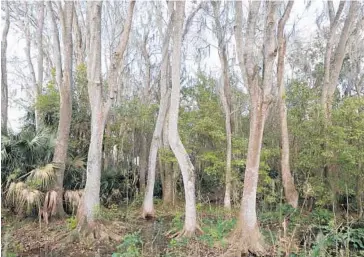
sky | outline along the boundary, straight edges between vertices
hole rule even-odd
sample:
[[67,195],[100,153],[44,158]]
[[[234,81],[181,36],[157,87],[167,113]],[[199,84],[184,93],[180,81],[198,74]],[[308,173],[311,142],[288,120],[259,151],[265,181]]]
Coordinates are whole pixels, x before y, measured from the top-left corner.
[[[293,7],[291,14],[286,27],[288,31],[295,21],[297,34],[302,36],[305,40],[310,41],[313,33],[316,29],[315,20],[318,13],[321,13],[324,2],[320,0],[313,0],[308,11],[305,7],[307,0],[296,0]],[[25,114],[24,110],[20,105],[15,102],[21,99],[29,100],[29,96],[25,95],[23,88],[22,82],[17,79],[14,73],[18,69],[25,69],[27,68],[25,64],[19,66],[8,63],[8,73],[9,97],[9,128],[16,132],[20,130],[21,124],[19,121]],[[8,62],[15,59],[21,60],[25,60],[24,47],[25,49],[25,40],[23,39],[21,34],[15,32],[10,23],[10,30],[8,36],[8,45],[7,54]],[[211,53],[210,57],[204,60],[205,64],[212,71],[219,71],[220,65],[217,50],[211,47]],[[191,61],[187,63],[193,73],[197,70],[197,66]],[[36,71],[36,63],[33,59],[33,64]],[[1,32],[3,28],[3,21],[1,24]],[[1,16],[3,19],[3,12]],[[190,45],[187,47],[194,47]]]

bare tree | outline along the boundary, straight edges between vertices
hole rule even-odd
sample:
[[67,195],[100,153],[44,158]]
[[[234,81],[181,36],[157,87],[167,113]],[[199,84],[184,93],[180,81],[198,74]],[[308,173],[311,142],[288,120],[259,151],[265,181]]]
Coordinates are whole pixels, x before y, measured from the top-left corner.
[[72,79],[73,43],[72,39],[73,11],[74,7],[73,2],[67,1],[69,2],[65,2],[64,7],[59,6],[60,16],[62,31],[63,50],[62,52],[64,68],[62,72],[62,58],[61,56],[59,34],[52,7],[51,2],[47,2],[49,12],[53,29],[53,50],[56,67],[56,80],[59,88],[60,96],[60,113],[55,150],[54,152],[53,161],[55,168],[57,178],[57,182],[55,186],[55,190],[57,193],[57,207],[55,215],[60,216],[64,216],[63,203],[63,183],[65,168],[67,157],[68,146],[72,115],[72,94],[71,89]]
[[155,173],[157,157],[159,146],[161,139],[163,127],[167,113],[169,101],[170,90],[168,90],[168,66],[169,62],[168,53],[170,39],[170,35],[173,25],[172,21],[173,17],[173,11],[171,12],[167,30],[166,31],[164,37],[162,49],[161,76],[160,84],[161,98],[160,105],[151,144],[149,153],[148,166],[148,177],[147,186],[143,203],[142,217],[146,218],[149,216],[154,216],[155,212],[154,211],[153,197],[155,180]]
[[[321,104],[327,121],[331,120],[331,112],[334,93],[337,87],[339,77],[346,52],[346,47],[355,19],[357,18],[360,4],[359,1],[341,1],[335,15],[334,14],[334,7],[332,1],[327,1],[330,18],[330,29],[328,39],[326,43],[326,48],[324,64],[324,79],[321,98]],[[340,33],[339,31],[340,25],[340,18],[346,4],[350,5],[348,14],[347,15],[343,26]],[[336,44],[337,35],[339,33],[339,42]]]
[[[38,5],[38,16],[36,38],[38,54],[37,57],[37,81],[34,89],[36,98],[40,95],[42,94],[43,74],[44,69],[43,64],[43,55],[44,57],[43,48],[43,34],[44,20],[45,14],[44,9],[44,1],[40,1],[37,5]],[[37,132],[41,127],[41,117],[37,109],[35,111],[35,118]]]
[[236,232],[236,242],[232,245],[231,250],[236,250],[235,246],[237,245],[237,251],[245,253],[251,252],[259,255],[265,253],[265,247],[263,238],[259,230],[256,212],[256,197],[261,147],[265,122],[269,107],[272,101],[273,68],[276,55],[275,31],[277,16],[276,14],[279,3],[275,2],[264,2],[267,6],[265,21],[265,25],[263,42],[263,73],[261,78],[259,73],[258,56],[256,56],[255,43],[255,39],[261,1],[252,1],[250,4],[247,25],[245,44],[243,46],[242,23],[242,7],[241,2],[236,2],[235,6],[236,10],[236,22],[235,33],[236,39],[238,60],[243,74],[245,68],[248,89],[250,97],[250,130],[244,182],[244,186],[238,225]]
[[124,29],[118,46],[113,54],[107,79],[109,88],[107,100],[103,101],[103,84],[101,76],[101,25],[102,1],[87,2],[88,36],[89,36],[87,48],[87,66],[88,88],[89,99],[91,108],[91,140],[89,148],[87,166],[87,176],[85,190],[77,215],[78,219],[78,231],[84,230],[86,233],[90,230],[95,231],[96,227],[95,219],[97,214],[97,210],[100,206],[100,188],[101,168],[102,154],[103,136],[107,117],[112,104],[117,94],[117,77],[122,66],[124,53],[128,42],[134,10],[135,1],[130,1],[128,11],[128,15]]
[[185,1],[175,1],[175,10],[174,29],[172,38],[173,42],[172,61],[172,68],[171,72],[172,82],[172,87],[169,113],[168,132],[168,138],[170,146],[179,163],[183,179],[185,198],[185,221],[183,231],[181,231],[180,235],[185,236],[192,236],[199,228],[197,224],[195,187],[195,177],[194,168],[180,138],[178,130],[178,120],[180,97],[180,75],[181,59],[182,37],[182,32],[184,17]]
[[6,135],[8,129],[7,125],[8,121],[8,90],[7,67],[7,38],[9,30],[10,25],[9,14],[9,10],[8,1],[4,2],[3,1],[3,5],[5,10],[5,18],[2,36],[1,41],[1,97],[1,130],[2,134]]
[[298,202],[298,193],[295,187],[293,178],[290,171],[289,146],[289,139],[287,121],[287,110],[285,100],[285,86],[283,81],[284,73],[284,63],[286,48],[286,39],[284,35],[284,28],[286,23],[288,19],[293,6],[294,1],[289,1],[286,7],[285,11],[278,24],[278,53],[277,76],[277,84],[279,92],[278,102],[279,108],[280,119],[281,133],[281,166],[282,178],[285,195],[287,201],[292,207],[297,208]]
[[229,67],[227,55],[227,43],[225,39],[225,30],[222,25],[220,19],[220,1],[212,1],[213,11],[216,28],[215,33],[217,37],[218,41],[218,51],[220,60],[222,75],[222,85],[219,86],[219,93],[225,115],[226,144],[226,165],[225,182],[225,186],[224,207],[231,210],[231,201],[232,179],[231,161],[232,157],[232,143],[231,108],[231,94],[230,90]]

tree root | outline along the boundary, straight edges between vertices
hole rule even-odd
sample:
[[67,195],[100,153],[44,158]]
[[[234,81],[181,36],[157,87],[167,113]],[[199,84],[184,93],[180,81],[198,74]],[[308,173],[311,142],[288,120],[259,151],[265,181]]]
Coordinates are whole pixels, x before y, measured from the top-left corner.
[[267,251],[264,244],[263,240],[260,237],[262,236],[259,234],[255,234],[253,233],[249,235],[242,235],[240,230],[238,229],[233,232],[227,241],[232,242],[225,253],[221,256],[226,257],[230,257],[253,256],[263,256],[267,255]]
[[204,234],[204,233],[200,227],[201,226],[197,225],[195,231],[191,231],[187,230],[184,228],[180,231],[176,232],[172,230],[167,232],[165,235],[169,238],[176,238],[187,237],[189,238],[195,236],[197,234],[202,235],[200,234]]
[[154,220],[156,218],[155,211],[149,212],[143,210],[141,217],[146,220]]

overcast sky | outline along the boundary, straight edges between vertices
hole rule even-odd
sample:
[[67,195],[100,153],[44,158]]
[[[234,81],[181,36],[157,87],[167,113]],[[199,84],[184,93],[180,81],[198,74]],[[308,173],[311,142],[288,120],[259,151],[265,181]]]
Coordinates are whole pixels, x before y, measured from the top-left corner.
[[[19,119],[23,117],[25,113],[23,108],[14,102],[14,100],[25,99],[29,100],[29,96],[26,96],[22,87],[24,87],[16,78],[14,73],[18,69],[27,69],[25,63],[22,65],[12,65],[11,60],[17,59],[20,60],[25,60],[24,47],[25,49],[25,41],[20,33],[16,34],[10,23],[10,28],[8,36],[8,47],[7,51],[8,65],[9,103],[9,127],[15,131],[18,131],[21,125]],[[312,39],[313,34],[316,29],[315,20],[318,14],[322,12],[324,2],[320,0],[312,1],[309,10],[305,8],[307,1],[305,0],[296,0],[289,20],[286,27],[288,31],[295,22],[296,28],[296,34],[303,38],[306,43]],[[211,57],[204,60],[204,64],[212,71],[219,71],[220,64],[216,48],[212,48]],[[192,61],[187,63],[191,70],[191,72],[196,71],[196,64],[195,66]],[[36,63],[34,60],[34,67],[36,71]],[[188,48],[193,47],[191,44]],[[338,1],[333,1],[337,4]],[[3,27],[1,24],[1,31]],[[2,12],[2,18],[4,16]]]

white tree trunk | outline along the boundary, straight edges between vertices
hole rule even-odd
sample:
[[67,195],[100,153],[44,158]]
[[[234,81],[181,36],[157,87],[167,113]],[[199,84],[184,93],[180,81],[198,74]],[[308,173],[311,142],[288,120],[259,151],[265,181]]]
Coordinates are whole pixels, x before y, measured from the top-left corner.
[[178,161],[182,173],[185,195],[185,217],[184,230],[182,231],[182,235],[190,236],[195,233],[197,226],[195,191],[195,179],[194,168],[182,143],[178,131],[178,118],[180,98],[180,75],[181,59],[182,37],[182,30],[184,15],[185,1],[175,1],[176,10],[175,8],[175,15],[173,36],[172,71],[172,88],[170,105],[169,116],[169,128],[168,139],[171,148]]
[[2,2],[5,6],[5,19],[2,36],[1,41],[1,133],[5,135],[7,135],[8,112],[8,90],[7,69],[7,57],[6,59],[7,51],[7,38],[9,30],[10,25],[9,16],[9,9],[8,2]]

